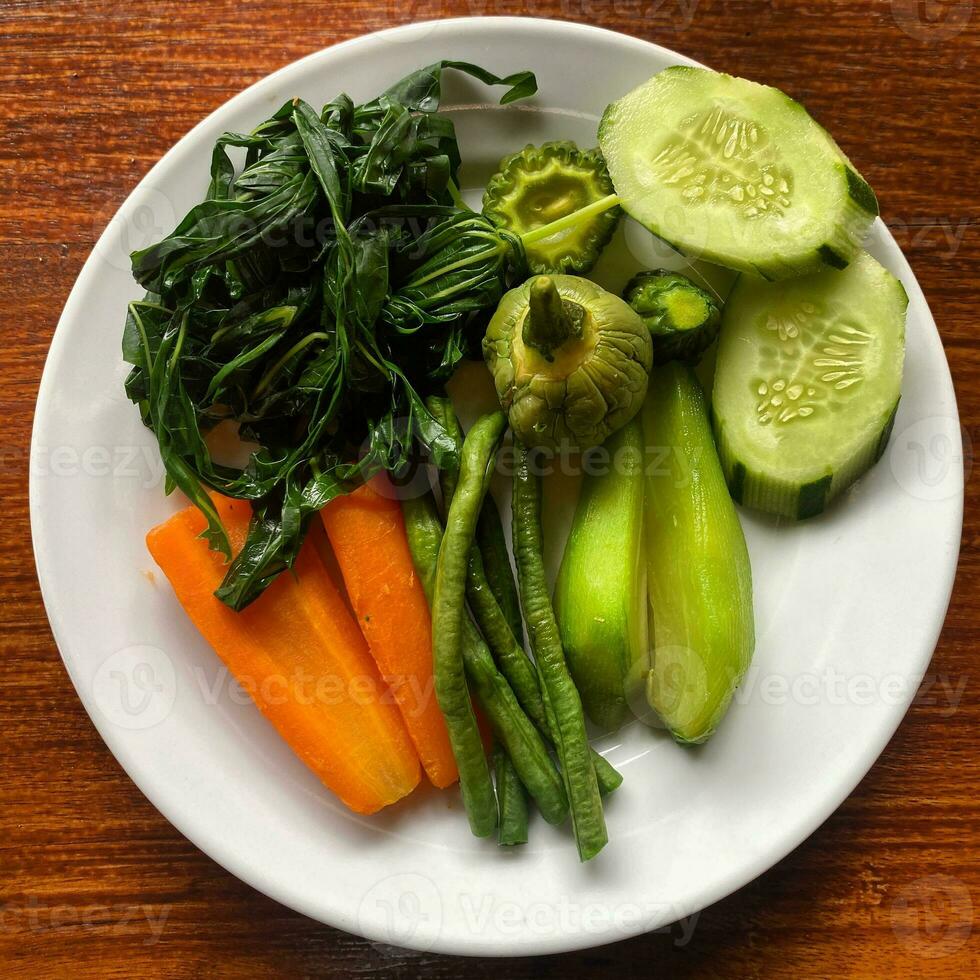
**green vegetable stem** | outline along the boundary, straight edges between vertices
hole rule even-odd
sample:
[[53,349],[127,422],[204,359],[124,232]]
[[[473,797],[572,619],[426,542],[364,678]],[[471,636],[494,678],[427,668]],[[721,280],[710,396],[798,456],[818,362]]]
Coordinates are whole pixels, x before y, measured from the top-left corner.
[[541,497],[540,478],[531,471],[528,449],[519,447],[513,486],[513,537],[522,607],[534,655],[549,725],[553,732],[571,809],[573,826],[580,857],[584,861],[596,856],[608,840],[599,790],[590,752],[581,701],[566,665],[545,575],[540,517]]
[[582,305],[562,298],[553,280],[547,276],[539,276],[531,281],[529,288],[528,311],[523,321],[522,334],[524,345],[535,349],[549,362],[554,361],[556,351],[570,340],[581,339],[586,312]]

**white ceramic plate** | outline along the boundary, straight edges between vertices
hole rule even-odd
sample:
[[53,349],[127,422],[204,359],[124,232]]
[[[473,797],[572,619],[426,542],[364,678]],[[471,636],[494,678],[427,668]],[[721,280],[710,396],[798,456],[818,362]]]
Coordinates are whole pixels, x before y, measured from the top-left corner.
[[[248,130],[295,94],[319,105],[343,89],[362,101],[417,66],[442,57],[474,61],[502,74],[529,66],[537,71],[541,92],[532,103],[500,109],[486,89],[456,77],[448,89],[472,191],[503,154],[530,141],[568,137],[593,146],[597,119],[608,102],[682,56],[642,41],[582,26],[536,20],[476,18],[406,27],[344,43],[280,70],[234,98],[182,139],[143,180],[110,224],[78,278],[53,340],[37,404],[31,484],[32,529],[40,582],[53,631],[72,680],[107,745],[144,793],[179,830],[230,871],[282,903],[333,926],[404,946],[468,954],[544,953],[597,945],[680,920],[689,932],[699,910],[745,884],[792,850],[836,808],[871,766],[899,722],[929,661],[946,611],[955,567],[962,513],[962,464],[953,451],[960,435],[953,390],[937,331],[911,270],[884,225],[877,223],[869,248],[903,281],[910,295],[906,381],[894,437],[888,455],[830,514],[796,527],[743,514],[756,580],[758,645],[752,671],[717,737],[700,750],[682,750],[661,733],[637,724],[598,745],[625,774],[625,784],[607,804],[610,844],[597,861],[581,866],[568,833],[534,822],[529,846],[508,852],[472,837],[454,794],[426,792],[376,818],[347,813],[297,760],[229,678],[184,615],[144,549],[144,533],[182,503],[164,496],[156,445],[125,396],[119,347],[125,302],[139,293],[128,272],[127,252],[165,234],[205,190],[211,142],[224,130]],[[650,237],[631,226],[618,251],[642,262]],[[555,507],[550,527],[560,550],[560,522],[568,508]]]

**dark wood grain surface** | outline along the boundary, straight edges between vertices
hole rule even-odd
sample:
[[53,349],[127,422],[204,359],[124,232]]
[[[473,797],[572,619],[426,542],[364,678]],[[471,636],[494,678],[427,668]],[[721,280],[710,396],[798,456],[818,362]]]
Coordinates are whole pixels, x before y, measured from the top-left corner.
[[535,14],[593,23],[657,41],[724,70],[768,81],[798,96],[837,137],[873,185],[934,309],[954,377],[967,445],[980,441],[980,224],[977,108],[980,96],[980,5],[967,0],[558,0],[302,0],[125,0],[0,0],[0,460],[4,545],[0,559],[0,974],[7,977],[80,976],[318,975],[367,977],[632,976],[980,976],[980,714],[976,659],[980,646],[980,516],[977,480],[969,480],[958,581],[942,637],[920,695],[881,759],[841,809],[797,851],[750,886],[702,913],[688,942],[678,929],[596,950],[538,961],[468,962],[380,946],[306,920],[236,881],[178,834],[121,771],[86,716],[61,663],[40,602],[30,546],[26,479],[30,430],[38,381],[56,320],[96,236],[146,170],[194,123],[245,86],[295,58],[349,37],[411,20],[467,14]]

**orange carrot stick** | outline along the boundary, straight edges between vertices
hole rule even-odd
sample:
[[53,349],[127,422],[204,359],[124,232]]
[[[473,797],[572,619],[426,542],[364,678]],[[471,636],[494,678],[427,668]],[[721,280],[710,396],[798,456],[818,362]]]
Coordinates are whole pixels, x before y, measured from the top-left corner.
[[[409,794],[421,778],[418,758],[397,708],[387,700],[387,690],[363,638],[314,547],[309,543],[302,548],[292,571],[281,575],[255,602],[237,614],[213,595],[227,569],[223,559],[199,536],[206,523],[196,507],[188,507],[149,532],[146,539],[150,553],[170,581],[186,613],[301,760],[352,810],[369,814]],[[215,496],[215,503],[235,551],[241,547],[249,523],[249,504]]]
[[444,720],[434,693],[431,623],[429,607],[411,557],[401,507],[385,477],[379,477],[351,493],[334,499],[320,513],[342,573],[348,594],[360,626],[383,676],[389,683],[430,781],[440,789],[458,780],[459,776]]

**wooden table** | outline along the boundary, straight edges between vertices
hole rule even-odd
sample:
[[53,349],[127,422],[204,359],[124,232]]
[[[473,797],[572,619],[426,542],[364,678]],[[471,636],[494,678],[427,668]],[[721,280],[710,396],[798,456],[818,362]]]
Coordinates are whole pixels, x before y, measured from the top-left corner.
[[701,914],[689,943],[677,929],[592,951],[539,961],[469,962],[383,947],[325,927],[281,907],[233,878],[181,837],[151,806],[114,761],[85,714],[58,656],[39,598],[30,546],[26,479],[31,422],[38,381],[58,314],[97,235],[147,168],[194,123],[249,83],[302,55],[352,36],[411,20],[466,14],[536,14],[594,23],[657,41],[721,69],[770,82],[800,98],[835,135],[879,193],[882,208],[932,304],[952,368],[967,445],[980,439],[980,253],[976,111],[980,95],[980,12],[970,0],[806,0],[548,0],[295,0],[289,4],[266,0],[4,0],[0,5],[0,315],[0,410],[4,432],[0,460],[4,512],[0,602],[3,656],[0,695],[0,972],[5,976],[163,976],[303,974],[411,977],[584,976],[602,970],[616,976],[975,976],[980,974],[980,781],[976,657],[980,649],[980,516],[977,481],[970,481],[958,583],[929,676],[898,734],[857,791],[812,838],[758,881]]

